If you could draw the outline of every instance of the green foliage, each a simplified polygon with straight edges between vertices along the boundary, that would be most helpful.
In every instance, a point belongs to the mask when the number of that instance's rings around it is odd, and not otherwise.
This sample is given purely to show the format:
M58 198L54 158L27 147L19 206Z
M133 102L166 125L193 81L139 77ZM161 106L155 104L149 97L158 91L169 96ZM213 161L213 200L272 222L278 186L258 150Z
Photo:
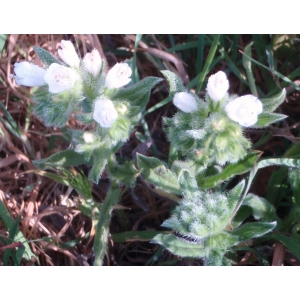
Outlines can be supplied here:
M137 153L137 162L138 168L141 173L142 178L148 181L153 184L159 188L163 189L164 191L180 195L181 193L179 185L177 180L175 176L172 171L167 169L163 163L159 159L152 157L147 157Z
M53 63L56 63L62 65L63 63L55 58L51 53L44 49L36 46L33 47L33 48L36 53L40 58L43 63L48 67L49 66Z

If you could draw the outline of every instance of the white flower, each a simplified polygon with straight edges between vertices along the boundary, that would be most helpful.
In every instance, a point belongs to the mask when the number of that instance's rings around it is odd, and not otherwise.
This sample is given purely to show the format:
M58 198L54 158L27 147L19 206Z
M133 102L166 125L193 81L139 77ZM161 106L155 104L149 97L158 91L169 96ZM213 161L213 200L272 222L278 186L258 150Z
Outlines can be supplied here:
M44 77L45 82L49 85L49 92L54 93L59 93L68 90L72 88L75 82L78 77L76 72L73 70L64 66L60 65L56 63L54 63L50 65L45 74Z
M106 100L98 99L100 100L96 100L93 115L93 119L100 124L101 127L107 128L111 127L114 122L118 117L118 113L115 108L112 101L110 100Z
M190 113L197 110L198 108L197 102L196 101L194 97L190 94L186 92L178 92L180 93L176 93L173 100L173 104L178 108L184 112L186 113Z
M80 61L80 60L77 54L73 45L70 41L62 40L60 45L62 49L59 49L58 52L59 55L62 60L67 64L72 67L79 67Z
M229 88L229 83L228 81L225 73L221 71L220 71L215 74L210 76L208 80L207 89L208 94L210 98L214 101L220 101L225 95Z
M26 62L15 63L14 66L14 71L16 75L14 76L13 76L17 84L31 87L36 86L41 86L46 84L44 77L46 70L34 64L24 61Z
M125 85L131 81L130 77L132 73L131 69L127 63L117 63L117 64L113 66L113 67L108 73L106 77L105 84L105 86L111 89L113 88L117 88L121 87Z
M248 127L255 124L257 121L257 115L261 113L262 113L263 109L262 103L259 99L252 95L246 95L235 99L231 101L226 105L225 110L227 113L228 117L232 119L234 121L245 127Z
M93 143L96 139L95 133L94 135L92 132L84 132L83 137L83 138L86 144L87 143Z
M96 77L99 73L101 69L102 64L102 60L100 56L98 51L96 49L92 49L94 50L90 53L87 53L85 56L83 60L83 62L86 68L89 73L93 74L94 77Z

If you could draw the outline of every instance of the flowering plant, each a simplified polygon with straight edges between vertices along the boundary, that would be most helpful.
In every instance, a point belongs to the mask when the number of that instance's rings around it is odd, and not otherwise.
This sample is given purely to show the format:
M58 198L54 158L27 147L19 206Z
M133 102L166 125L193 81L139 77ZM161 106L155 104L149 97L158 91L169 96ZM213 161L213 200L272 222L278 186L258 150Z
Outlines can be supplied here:
M89 125L89 131L68 129L68 133L72 139L70 149L54 154L48 158L33 161L35 166L42 169L51 168L59 171L61 168L83 164L91 166L88 178L96 184L105 168L111 180L111 190L107 195L104 206L109 210L101 209L94 246L96 255L95 264L101 264L106 250L108 229L103 231L102 227L108 228L111 211L117 200L120 192L119 185L133 186L138 172L132 162L125 162L123 166L118 164L114 155L128 138L130 134L138 123L141 115L148 101L151 89L162 79L153 77L148 77L125 88L131 81L131 67L125 62L116 64L106 73L106 61L101 58L97 50L93 49L91 53L87 53L83 59L79 58L72 43L62 39L58 53L63 62L58 60L43 48L33 47L45 66L44 68L27 62L16 63L13 76L17 84L32 87L32 97L34 101L33 112L38 117L48 126L65 127L72 113L84 126ZM85 179L80 180L72 178L70 185L74 187L83 198L79 208L91 217L91 211L97 209L99 217L99 207L91 198L91 187Z

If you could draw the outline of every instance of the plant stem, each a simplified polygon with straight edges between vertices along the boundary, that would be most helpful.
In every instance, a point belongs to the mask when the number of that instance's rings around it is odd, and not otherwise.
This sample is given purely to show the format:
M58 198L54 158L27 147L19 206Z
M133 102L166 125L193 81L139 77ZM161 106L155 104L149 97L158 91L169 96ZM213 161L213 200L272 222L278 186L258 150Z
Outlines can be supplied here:
M110 188L107 194L103 204L101 208L100 215L97 225L96 229L96 233L94 243L94 249L95 257L94 266L101 266L103 263L104 256L107 250L107 239L109 231L109 226L111 218L111 213L115 204L117 203L119 198L120 192L119 186L117 181L113 180L112 179Z

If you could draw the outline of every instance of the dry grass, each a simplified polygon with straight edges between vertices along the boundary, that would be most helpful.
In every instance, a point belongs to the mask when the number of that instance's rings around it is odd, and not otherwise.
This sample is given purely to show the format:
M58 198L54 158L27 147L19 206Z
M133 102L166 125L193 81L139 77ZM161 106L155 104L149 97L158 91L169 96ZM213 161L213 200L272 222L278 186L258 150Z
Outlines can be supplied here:
M100 53L102 57L106 57L109 66L125 59L109 50L121 47L133 52L135 36L107 35L102 36L90 35L10 35L5 46L6 51L0 60L0 75L3 82L0 82L0 99L22 133L21 137L15 136L1 120L0 123L0 198L15 221L21 215L19 228L28 241L37 260L28 261L22 260L22 265L90 265L93 258L93 241L94 233L91 229L91 221L76 209L63 205L67 199L75 201L78 196L73 190L52 180L28 171L35 169L30 160L45 158L52 154L67 148L70 144L58 128L48 128L39 120L31 114L32 102L29 95L29 89L17 86L9 76L13 71L13 63L25 60L31 61L36 64L42 64L33 50L33 46L43 47L56 56L60 41L68 38L76 45L78 53L81 57L95 47ZM153 193L142 181L138 181L135 189L124 191L120 203L114 211L110 229L112 235L109 239L109 253L105 260L105 265L147 265L156 263L182 265L200 265L201 261L181 259L161 250L158 246L139 239L132 239L125 242L113 242L113 234L127 231L144 230L150 231L161 230L160 224L167 219L174 204L169 200ZM141 78L148 76L160 76L154 57L161 59L165 68L176 72L186 84L193 74L178 55L165 52L168 42L152 36L153 41L151 45L141 42L137 51L144 54L138 57L137 64ZM172 116L174 109L170 104L146 116L146 122L152 126L150 132L159 158L167 161L169 146L162 128L162 116ZM285 136L295 143L298 139L293 132L295 125L284 124L284 129L272 127L273 136L270 141L258 150L273 153L275 147L282 147L282 140L279 136ZM93 196L96 201L103 202L108 186L108 180L103 176L98 185L93 185ZM120 151L119 155L128 158L132 157L132 152L140 143L134 134ZM294 104L299 102L299 94L295 95L283 107L284 113L299 117L299 104L296 108ZM151 107L167 96L167 87L165 82L162 87L153 91L148 107ZM241 255L240 263L256 264L258 259L246 252ZM0 220L0 236L8 238L10 233ZM76 119L71 117L67 125L72 128L83 127ZM261 135L260 131L249 131L248 135L255 143ZM233 77L231 88L239 91L239 81ZM0 264L3 260L4 246L0 239ZM277 258L282 262L281 248L275 246ZM159 258L155 257L156 250L160 253ZM4 118L4 112L0 111L0 116ZM142 132L142 126L136 129ZM147 152L151 156L151 149ZM67 243L74 240L73 244Z

